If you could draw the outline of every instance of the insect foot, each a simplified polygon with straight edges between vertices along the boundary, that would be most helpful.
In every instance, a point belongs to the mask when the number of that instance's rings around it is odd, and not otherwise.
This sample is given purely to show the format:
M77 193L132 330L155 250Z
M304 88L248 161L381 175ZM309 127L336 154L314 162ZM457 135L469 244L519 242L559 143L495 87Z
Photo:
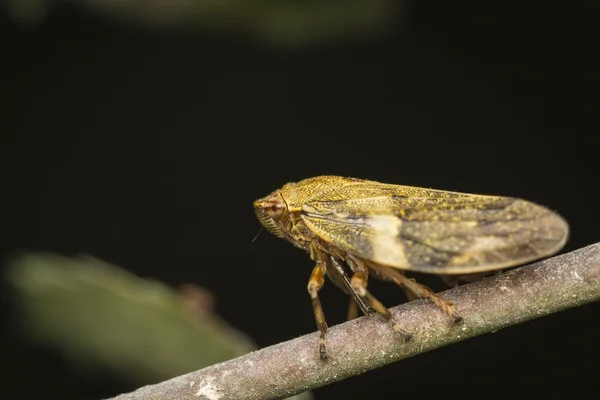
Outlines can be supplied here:
M454 323L457 324L461 323L463 320L462 316L461 316L456 312L455 307L453 303L437 295L430 291L426 297L428 298L446 314L452 318Z
M397 322L392 318L391 317L388 321L390 325L396 333L400 335L402 339L406 342L411 340L413 336L413 335L401 328Z
M328 359L328 355L326 349L326 342L325 335L321 334L319 341L319 356L321 360L326 360Z
M464 321L463 317L458 314L454 309L450 315L452 317L454 325L455 324L460 324ZM451 302L450 304L452 304Z

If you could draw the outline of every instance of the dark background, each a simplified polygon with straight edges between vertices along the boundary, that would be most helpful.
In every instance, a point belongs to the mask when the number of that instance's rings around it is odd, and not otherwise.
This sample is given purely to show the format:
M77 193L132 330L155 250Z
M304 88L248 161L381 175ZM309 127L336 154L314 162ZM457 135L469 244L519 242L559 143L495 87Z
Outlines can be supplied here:
M272 48L234 37L164 33L126 27L64 5L54 8L44 23L34 29L21 29L2 16L2 161L5 208L2 216L9 233L2 245L3 256L16 249L45 250L65 254L88 253L145 277L153 277L174 285L194 281L214 293L220 315L265 347L316 330L306 286L312 265L307 255L265 232L251 243L259 228L251 202L288 182L326 173L442 189L523 197L556 209L570 222L572 233L566 252L598 241L599 196L595 138L598 131L598 14L593 1L526 5L409 1L396 30L386 37L362 43L325 43L305 48ZM531 394L553 398L578 397L597 389L598 304L591 304L460 343L315 390L315 399L336 398L433 397L452 395L475 399L491 394L523 398ZM134 389L107 376L78 374L54 351L29 346L13 335L10 301L5 301L1 353L4 393L20 393L20 398L96 399ZM344 321L347 301L331 283L323 289L322 300L330 325ZM402 291L390 285L373 283L374 291L390 306L403 302ZM437 281L425 276L422 281L442 290Z

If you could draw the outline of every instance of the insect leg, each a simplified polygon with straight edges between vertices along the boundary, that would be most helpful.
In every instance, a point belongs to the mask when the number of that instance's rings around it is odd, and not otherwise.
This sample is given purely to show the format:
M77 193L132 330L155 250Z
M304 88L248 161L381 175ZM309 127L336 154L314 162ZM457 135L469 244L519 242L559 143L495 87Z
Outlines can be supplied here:
M350 301L349 306L347 319L350 320L358 317L358 310L357 303L354 297L359 297L352 289L350 285L350 279L346 276L340 276L338 272L332 264L331 266L331 262L328 262L327 275L336 286L349 296Z
M367 270L360 266L360 265L356 260L352 260L353 269L355 272L351 279L351 285L354 291L372 308L379 314L386 319L395 332L399 333L406 342L411 339L412 335L400 327L400 326L395 320L388 309L366 289L367 285L368 275Z
M322 307L318 295L318 291L323 287L324 281L324 277L326 270L326 265L324 261L317 261L317 263L313 270L308 283L308 291L311 297L313 306L316 323L319 331L320 331L319 348L319 354L321 359L327 359L326 344L326 339L327 325Z
M462 318L455 310L453 303L435 294L431 289L424 285L417 283L413 278L408 278L398 271L393 268L381 266L373 264L369 264L369 267L374 269L383 277L391 280L398 285L410 291L420 298L426 298L430 300L446 313L453 318L456 323L461 322Z
M334 283L345 293L350 296L350 301L347 320L351 320L358 317L358 306L361 310L365 315L371 315L375 311L368 306L365 302L353 289L349 278L340 262L335 258L330 256L328 260L327 269L327 274Z
M347 320L349 321L358 318L358 308L357 303L354 297L350 297L348 310L347 315Z

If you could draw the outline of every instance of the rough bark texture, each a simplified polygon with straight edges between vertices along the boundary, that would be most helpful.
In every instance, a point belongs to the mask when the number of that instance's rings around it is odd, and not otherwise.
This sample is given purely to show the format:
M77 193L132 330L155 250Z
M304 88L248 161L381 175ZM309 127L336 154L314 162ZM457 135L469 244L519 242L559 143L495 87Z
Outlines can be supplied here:
M330 359L323 361L319 359L317 350L318 336L314 333L276 345L154 385L143 387L134 392L117 396L114 400L151 399L210 400L249 399L281 399L303 391L319 387L412 356L475 336L496 331L502 328L600 299L600 244L594 244L578 250L523 267L477 282L443 292L444 297L454 302L458 311L464 318L463 324L455 325L430 302L420 299L391 309L394 316L404 328L414 334L412 341L405 343L396 336L388 324L378 317L364 317L330 328L328 335L328 351Z

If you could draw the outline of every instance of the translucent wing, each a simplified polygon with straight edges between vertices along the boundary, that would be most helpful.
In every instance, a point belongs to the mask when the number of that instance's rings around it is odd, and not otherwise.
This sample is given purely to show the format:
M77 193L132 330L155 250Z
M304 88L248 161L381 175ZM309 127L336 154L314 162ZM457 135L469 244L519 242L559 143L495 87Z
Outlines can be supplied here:
M567 240L569 229L565 220L555 213L542 206L524 200L513 198L475 195L393 185L356 184L344 187L343 193L337 190L324 191L305 202L301 212L301 219L309 230L325 242L356 256L384 265L403 269L442 274L463 274L493 270L520 264L553 254L561 249Z

